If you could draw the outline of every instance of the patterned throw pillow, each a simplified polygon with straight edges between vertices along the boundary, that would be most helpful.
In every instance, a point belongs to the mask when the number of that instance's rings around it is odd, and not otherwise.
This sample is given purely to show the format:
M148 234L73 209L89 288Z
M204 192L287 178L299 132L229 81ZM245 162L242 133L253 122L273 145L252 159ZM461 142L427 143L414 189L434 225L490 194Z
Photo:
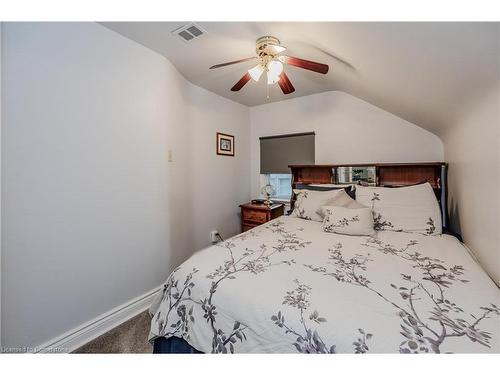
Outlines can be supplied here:
M366 235L370 235L374 233L374 223L371 209L366 207L362 208L351 208L330 206L326 206L322 208L325 215L323 223L323 230L327 232L350 235L355 235L359 236Z
M343 189L334 197L328 200L325 204L325 206L333 206L351 208L363 208L366 207L350 197ZM318 215L324 218L325 214L323 208L325 207L322 207L316 211Z
M372 208L374 217L375 230L384 230L413 232L431 235L442 234L441 210L433 190L429 183L423 184L405 187L392 188L384 187L368 187L358 186L356 192L356 199L359 203Z
M317 221L321 222L324 219L316 212L330 200L339 194L339 192L344 192L344 189L325 191L303 190L297 189L293 190L296 195L296 199L293 212L290 216L294 217L298 217L303 219Z

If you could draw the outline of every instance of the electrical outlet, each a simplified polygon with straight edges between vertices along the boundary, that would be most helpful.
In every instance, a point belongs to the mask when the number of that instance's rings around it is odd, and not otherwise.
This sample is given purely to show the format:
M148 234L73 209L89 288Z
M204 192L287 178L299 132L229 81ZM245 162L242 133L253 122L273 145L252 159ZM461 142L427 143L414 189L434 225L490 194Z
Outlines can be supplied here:
M168 151L168 162L173 162L173 152L170 148Z
M210 234L210 238L213 245L214 244L220 241L219 234L220 233L216 230L212 230Z

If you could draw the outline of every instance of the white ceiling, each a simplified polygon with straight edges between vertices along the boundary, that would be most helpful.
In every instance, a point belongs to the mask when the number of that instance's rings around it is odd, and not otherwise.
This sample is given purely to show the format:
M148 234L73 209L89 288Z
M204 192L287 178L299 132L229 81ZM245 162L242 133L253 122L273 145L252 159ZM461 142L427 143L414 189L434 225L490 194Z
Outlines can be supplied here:
M296 89L295 93L284 96L277 85L270 86L270 102L327 91L342 90L438 134L459 115L461 109L477 100L479 94L493 85L498 85L500 60L500 23L494 23L295 23L291 22L273 23L202 22L197 23L207 31L205 35L186 44L170 32L184 24L179 22L107 22L101 24L167 57L189 81L227 98L249 106L267 103L265 79L257 83L251 81L239 92L234 93L229 90L255 62L248 62L213 70L208 69L211 65L253 56L255 52L255 40L262 35L276 35L288 49L286 54L328 64L331 69L326 76L289 66L285 70Z

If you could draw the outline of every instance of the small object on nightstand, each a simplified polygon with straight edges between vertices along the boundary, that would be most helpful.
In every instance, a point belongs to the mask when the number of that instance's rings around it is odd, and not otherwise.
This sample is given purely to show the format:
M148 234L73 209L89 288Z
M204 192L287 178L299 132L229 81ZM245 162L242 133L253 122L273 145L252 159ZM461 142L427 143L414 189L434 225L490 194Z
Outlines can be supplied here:
M270 207L273 203L270 199L271 196L275 194L275 190L271 184L267 184L261 189L261 193L266 196L265 204L269 205Z
M256 203L250 202L245 204L240 205L241 211L241 228L242 232L244 232L278 217L284 215L284 203L276 203L269 205L262 203Z
M263 204L265 203L265 199L254 199L250 202L253 204Z

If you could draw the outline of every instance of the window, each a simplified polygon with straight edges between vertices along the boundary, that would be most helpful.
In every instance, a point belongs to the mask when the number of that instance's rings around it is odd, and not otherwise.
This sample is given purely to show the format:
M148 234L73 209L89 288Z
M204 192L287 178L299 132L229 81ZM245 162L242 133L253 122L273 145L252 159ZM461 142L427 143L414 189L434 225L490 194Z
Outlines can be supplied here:
M268 183L274 188L275 194L271 198L278 200L284 200L289 201L292 193L291 184L291 178L292 178L291 174L266 174L264 180L266 185Z
M269 183L274 189L275 193L271 198L275 200L279 200L288 201L292 195L291 182L292 178L290 172L289 165L296 164L314 164L315 160L315 147L314 140L315 136L313 132L303 133L277 135L264 137L260 137L260 184L261 188Z
M315 154L314 133L299 133L297 134L291 134L275 136L260 137L260 170L261 174L286 174L290 173L289 165L294 164L315 164Z

